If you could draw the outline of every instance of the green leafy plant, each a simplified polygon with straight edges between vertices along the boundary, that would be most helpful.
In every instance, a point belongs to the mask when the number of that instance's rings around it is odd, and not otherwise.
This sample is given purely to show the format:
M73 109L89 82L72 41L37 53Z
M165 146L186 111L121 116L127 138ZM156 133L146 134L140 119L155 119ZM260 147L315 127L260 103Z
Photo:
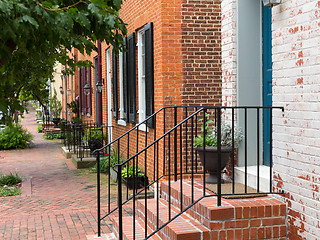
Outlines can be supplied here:
M78 117L72 117L72 122L75 123L81 123L82 121L82 119Z
M15 173L11 173L4 175L0 175L0 186L8 185L10 186L15 185L22 182L22 179L17 173L13 174Z
M0 187L0 197L13 196L20 195L21 193L21 188L18 186L9 186L5 185L2 187Z
M122 178L133 178L134 176L137 177L144 177L145 175L143 171L137 166L133 167L133 165L128 166L130 167L126 167L122 169L121 174Z
M69 103L67 103L67 107L70 108L72 113L77 114L78 114L78 107L77 102L73 100L74 101L72 101Z
M61 113L62 109L62 105L60 101L57 98L57 93L55 89L54 88L54 93L52 98L50 100L50 108L51 114L53 118L60 118Z
M39 124L37 128L37 132L40 133L44 132L43 131L42 124Z
M211 120L209 120L205 122L207 123L201 125L201 129L202 133L203 133L205 128L206 135L205 133L205 142L206 146L217 147L218 142L217 139L217 127L213 127L212 129L209 128L209 124L214 122ZM221 125L221 146L232 146L232 127L228 124L224 122ZM236 127L234 127L234 145L237 149L239 145L243 138L242 132L240 128ZM203 146L204 140L204 134L200 134L198 136L194 138L194 147ZM209 114L206 113L205 117L208 118ZM198 121L203 121L203 119L199 119Z
M87 129L85 134L84 136L84 140L103 140L107 139L106 135L104 133L102 128L100 127L96 128L89 128Z
M43 137L48 140L56 140L61 139L63 138L62 133L47 132Z
M120 156L118 160L118 150L117 149L113 149L111 154L110 155L106 154L106 157L100 159L100 172L108 173L109 171L109 167L112 168L117 164L120 163L124 162L124 158L123 158L121 153L119 156ZM90 169L94 172L97 172L97 165L96 165ZM110 164L109 162L110 160Z
M0 175L0 195L1 197L18 195L21 194L21 190L20 186L22 181L21 177L19 177L17 173L14 174L12 173L5 175Z
M15 149L22 149L27 147L32 144L32 140L33 136L27 130L23 129L21 125L15 124L14 125L8 126L0 133L0 150Z

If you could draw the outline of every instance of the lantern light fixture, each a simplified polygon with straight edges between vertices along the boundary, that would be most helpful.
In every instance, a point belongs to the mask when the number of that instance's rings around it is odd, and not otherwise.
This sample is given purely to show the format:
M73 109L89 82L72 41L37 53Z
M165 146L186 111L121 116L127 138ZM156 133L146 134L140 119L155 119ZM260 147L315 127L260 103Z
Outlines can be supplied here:
M264 7L265 6L271 6L271 7L281 4L282 0L263 0Z
M102 93L102 89L103 83L102 85L101 81L98 81L96 84L96 88L98 93Z
M87 97L91 92L91 88L88 83L82 88L84 89L84 93Z

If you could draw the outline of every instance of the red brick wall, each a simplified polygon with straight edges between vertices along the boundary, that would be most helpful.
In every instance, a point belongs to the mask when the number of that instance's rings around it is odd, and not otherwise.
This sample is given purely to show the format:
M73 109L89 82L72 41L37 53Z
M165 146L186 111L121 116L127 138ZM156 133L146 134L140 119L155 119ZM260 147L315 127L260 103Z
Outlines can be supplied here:
M212 0L191 1L181 0L151 0L147 1L135 0L126 0L123 5L120 11L120 15L125 23L127 23L128 35L138 30L148 23L153 21L154 31L154 110L156 111L165 106L172 106L201 104L206 105L218 105L221 101L221 64L220 41L220 1ZM102 42L102 76L105 80L105 84L103 88L103 123L107 125L107 97L106 80L107 76L106 67L106 50L109 46ZM115 139L130 129L136 125L127 123L127 126L121 126L113 119L113 139ZM122 140L119 145L126 150L129 148L130 155L136 153L136 134L130 136L130 147L127 146L127 140ZM161 113L157 119L157 137L161 136L164 132L163 125L163 116ZM154 150L148 151L148 173L150 176L154 163ZM92 100L93 109L91 118L83 116L83 119L95 121L95 98L93 93ZM140 136L145 136L145 132L140 131L139 149L145 148L145 139ZM163 156L163 142L159 143L159 154ZM92 60L96 53L89 57L79 56L78 59L87 59ZM149 136L154 136L154 130L150 129L148 133ZM94 71L92 71L92 85L94 85ZM162 166L163 157L159 160L159 166ZM148 140L148 144L153 141L153 137ZM139 105L137 93L137 110ZM167 130L171 127L167 122ZM123 156L127 155L125 150ZM79 83L76 79L74 83Z
M192 0L182 0L182 46L183 68L183 84L182 103L186 105L220 105L221 101L221 15L221 1L219 0L202 1Z

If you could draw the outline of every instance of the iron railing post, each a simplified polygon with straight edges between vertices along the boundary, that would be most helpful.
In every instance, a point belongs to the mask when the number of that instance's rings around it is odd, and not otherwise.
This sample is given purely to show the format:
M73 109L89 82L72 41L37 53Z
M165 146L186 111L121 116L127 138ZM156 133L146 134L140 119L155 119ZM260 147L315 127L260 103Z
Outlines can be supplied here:
M206 123L207 125L206 118L206 109L204 109L203 112L203 124L202 128L203 134L203 166L204 170L203 175L203 196L205 196L206 186L206 177L205 179L206 173L206 132L207 134L206 127Z
M218 206L221 206L221 108L218 108L217 111L217 142L218 160L218 167L217 171L218 181Z
M174 128L175 126L174 135L174 181L177 181L178 168L177 163L178 165L177 156L177 127L176 129L177 121L177 107L174 107Z
M97 173L97 212L98 230L98 237L102 236L101 235L101 210L100 193L100 153L98 150L96 154Z
M120 164L118 167L117 177L118 187L118 199L119 221L119 240L122 240L123 238L123 233L122 210L122 190L121 181L122 183L121 175L122 169Z

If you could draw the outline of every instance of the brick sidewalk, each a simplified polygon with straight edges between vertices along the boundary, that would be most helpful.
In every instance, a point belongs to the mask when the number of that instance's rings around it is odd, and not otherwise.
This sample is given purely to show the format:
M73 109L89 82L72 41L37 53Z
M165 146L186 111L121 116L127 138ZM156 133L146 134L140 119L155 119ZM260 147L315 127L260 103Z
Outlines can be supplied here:
M95 234L97 230L96 223L96 189L95 174L91 173L87 170L77 170L67 167L71 164L60 152L60 141L50 141L42 139L42 135L36 132L35 112L31 111L22 121L22 125L28 129L34 136L34 144L31 148L23 150L0 151L0 173L16 172L23 177L26 182L25 186L23 190L28 193L20 196L0 198L0 239L11 239L15 240L22 239L86 239L86 235L91 235ZM105 233L109 232L109 228L104 225L103 230ZM106 220L103 224L110 224L110 220ZM31 182L31 190L28 186L28 182ZM32 191L29 197L28 189ZM103 198L107 197L103 192Z

